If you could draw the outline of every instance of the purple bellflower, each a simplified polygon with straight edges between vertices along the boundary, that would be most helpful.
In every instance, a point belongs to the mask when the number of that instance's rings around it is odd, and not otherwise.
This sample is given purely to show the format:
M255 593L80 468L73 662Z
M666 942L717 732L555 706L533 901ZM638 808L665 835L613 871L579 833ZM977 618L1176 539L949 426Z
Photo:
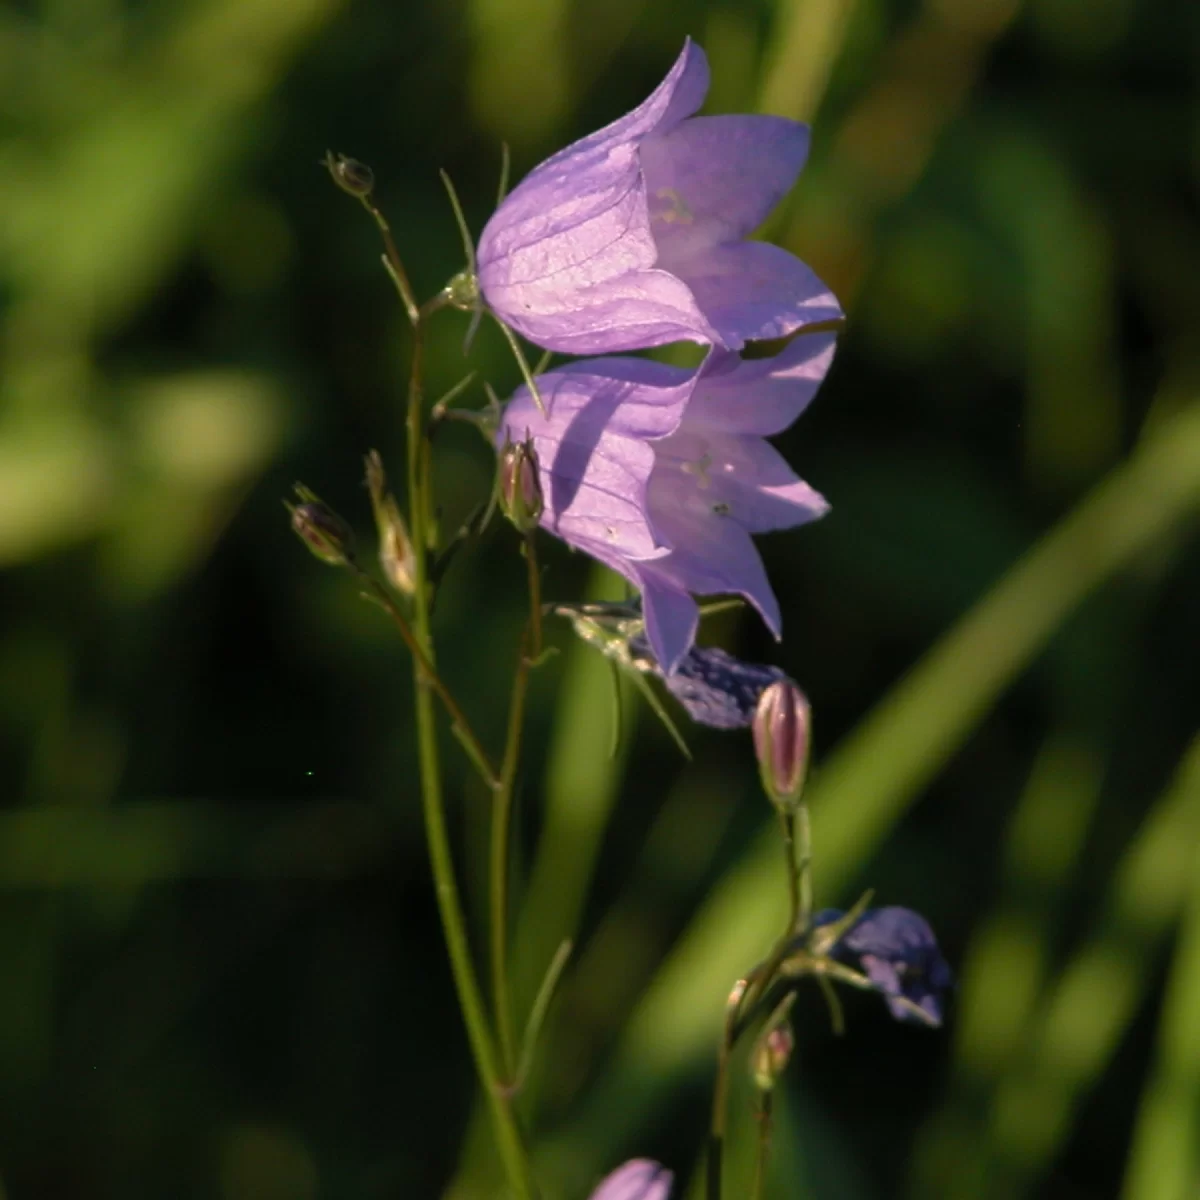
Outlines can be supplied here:
M666 78L640 106L606 127L570 145L540 164L504 199L481 233L477 257L477 281L489 307L501 320L540 347L571 354L592 354L646 348L683 339L737 350L748 340L782 337L806 325L842 316L837 300L807 266L778 246L745 240L792 186L809 152L809 128L785 118L762 115L693 116L708 92L709 72L704 52L689 40Z
M786 429L811 401L833 358L834 337L822 334L797 338L774 358L749 360L715 349L695 372L631 357L580 361L538 377L546 414L543 418L526 386L519 389L502 413L496 445L531 437L536 453L544 502L541 527L625 576L641 591L647 638L657 660L670 675L693 643L700 615L693 594L737 593L753 604L777 639L781 633L780 608L750 535L795 526L822 516L829 507L821 496L796 476L765 438Z
M940 1025L942 1021L941 995L953 982L952 972L939 950L933 931L923 917L907 908L893 906L867 910L831 949L833 957L858 964L888 1002L892 1015L899 1020L922 1020L908 1005L916 1005L929 1025ZM830 909L818 913L814 919L814 927L830 924L843 916L842 911Z
M673 1177L671 1172L656 1162L648 1159L634 1159L624 1164L605 1178L591 1195L590 1200L667 1200L670 1193Z

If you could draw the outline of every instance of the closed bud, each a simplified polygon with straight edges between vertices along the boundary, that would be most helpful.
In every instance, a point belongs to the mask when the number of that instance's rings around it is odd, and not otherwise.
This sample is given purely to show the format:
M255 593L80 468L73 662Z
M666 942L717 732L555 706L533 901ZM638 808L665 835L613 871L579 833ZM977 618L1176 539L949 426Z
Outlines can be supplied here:
M783 812L792 813L798 807L806 777L811 734L811 714L807 699L794 682L787 678L776 681L763 690L758 702L752 728L763 788L774 805Z
M295 490L300 503L295 505L285 502L291 514L292 528L316 558L329 565L346 566L353 562L353 534L347 523L306 487L297 483Z
M387 490L385 474L379 452L371 451L366 458L367 480L379 542L379 559L382 572L390 585L401 594L412 596L415 591L415 552L404 521L394 496Z
M531 436L522 442L514 443L506 437L499 459L499 486L501 507L512 524L522 533L528 533L536 527L544 508L544 500L539 475L537 456Z
M325 158L325 164L337 186L349 194L360 199L370 195L374 187L374 174L370 167L352 158L327 150Z
M750 1057L751 1072L755 1085L762 1091L770 1091L782 1076L788 1065L795 1046L794 1032L788 1019L783 1019L771 1025L757 1039Z

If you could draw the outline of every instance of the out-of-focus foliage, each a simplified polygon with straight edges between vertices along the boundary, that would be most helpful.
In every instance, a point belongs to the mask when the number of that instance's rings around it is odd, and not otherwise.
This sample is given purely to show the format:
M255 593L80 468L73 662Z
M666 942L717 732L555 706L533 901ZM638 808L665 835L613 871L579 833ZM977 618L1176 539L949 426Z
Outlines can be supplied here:
M815 121L812 163L766 232L813 265L846 303L850 322L826 390L781 448L835 507L817 527L764 540L788 635L776 649L750 616L715 618L710 638L800 679L814 707L816 879L820 904L845 904L864 886L927 915L962 979L943 1034L892 1026L878 1001L850 999L847 1037L836 1039L816 992L796 1006L799 1045L780 1114L771 1195L823 1198L1194 1197L1200 1184L1197 914L1200 814L1197 506L1200 502L1200 138L1195 9L1183 0L798 0L646 6L627 0L474 0L447 6L306 0L23 0L0 10L0 696L6 784L0 836L0 1195L43 1198L492 1196L496 1179L438 933L421 840L404 651L381 616L294 544L280 500L300 477L366 531L360 455L377 445L398 476L407 340L371 225L318 166L327 146L369 162L418 292L430 296L463 263L437 168L449 169L476 230L489 212L505 138L517 171L637 103L693 34L714 67L710 111L758 109ZM549 1195L575 1198L626 1153L657 1154L685 1179L701 1145L719 1016L727 987L767 949L786 905L747 736L695 733L690 766L629 696L616 757L606 666L557 629L561 654L536 676L523 788L518 1003L527 1006L561 937L582 930L525 1104ZM499 745L524 600L515 540L499 527L444 577L436 614L446 670L490 746ZM490 453L468 427L449 426L437 444L446 535L490 492ZM448 313L431 332L431 391L476 369L502 392L519 378L499 338L486 328L463 366L464 319ZM478 912L487 797L456 764L451 791L460 862ZM617 594L579 559L546 545L548 597Z

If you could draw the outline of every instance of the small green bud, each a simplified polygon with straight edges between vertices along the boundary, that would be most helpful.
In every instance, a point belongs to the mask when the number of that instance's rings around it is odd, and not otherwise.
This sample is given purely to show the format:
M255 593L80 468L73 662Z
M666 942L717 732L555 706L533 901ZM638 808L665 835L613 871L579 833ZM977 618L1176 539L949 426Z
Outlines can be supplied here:
M332 178L339 188L357 198L365 198L372 193L374 186L374 174L370 167L352 158L327 150L324 162Z
M544 509L544 500L539 474L538 461L532 437L527 437L524 442L513 443L507 436L499 457L499 486L501 507L512 524L522 533L528 533L536 527Z
M284 501L291 514L292 528L318 560L332 566L347 566L354 560L353 532L346 522L303 485L297 484L294 489L301 503L294 505Z
M795 1040L790 1021L784 1018L765 1029L756 1042L750 1057L751 1072L755 1085L762 1091L771 1091L785 1071L795 1047Z
M378 452L372 450L366 458L367 480L379 542L379 558L381 569L388 583L401 594L411 596L415 591L415 552L404 521L395 498L387 489L384 469Z
M481 294L478 279L475 274L467 269L458 273L449 280L443 293L447 302L453 307L461 311L475 311L480 305Z
M794 813L798 807L805 783L811 736L811 712L806 698L795 683L787 679L779 679L763 690L758 702L752 728L763 788L771 802L783 813Z

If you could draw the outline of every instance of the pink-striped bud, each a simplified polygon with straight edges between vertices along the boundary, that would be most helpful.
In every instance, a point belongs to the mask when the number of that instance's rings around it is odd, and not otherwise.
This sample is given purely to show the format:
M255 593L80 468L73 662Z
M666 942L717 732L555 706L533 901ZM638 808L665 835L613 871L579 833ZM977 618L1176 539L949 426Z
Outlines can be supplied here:
M811 737L811 714L808 701L795 683L788 679L780 679L763 690L757 705L752 730L764 790L774 805L784 812L794 812L799 803L805 783Z

